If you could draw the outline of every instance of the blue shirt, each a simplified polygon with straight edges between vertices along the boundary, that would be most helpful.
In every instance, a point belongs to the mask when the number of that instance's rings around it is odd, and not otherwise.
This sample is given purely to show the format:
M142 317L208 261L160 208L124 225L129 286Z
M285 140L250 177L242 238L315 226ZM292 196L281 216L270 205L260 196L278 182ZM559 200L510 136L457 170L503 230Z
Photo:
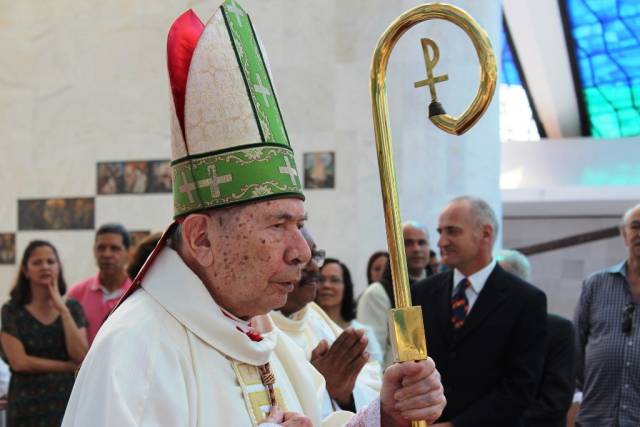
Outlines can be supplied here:
M585 280L575 314L577 369L577 388L583 392L583 399L576 421L579 426L605 426L634 427L640 426L640 307L633 302L627 277L627 263L622 263L596 273ZM629 304L634 304L631 332L625 333L622 329L623 312Z

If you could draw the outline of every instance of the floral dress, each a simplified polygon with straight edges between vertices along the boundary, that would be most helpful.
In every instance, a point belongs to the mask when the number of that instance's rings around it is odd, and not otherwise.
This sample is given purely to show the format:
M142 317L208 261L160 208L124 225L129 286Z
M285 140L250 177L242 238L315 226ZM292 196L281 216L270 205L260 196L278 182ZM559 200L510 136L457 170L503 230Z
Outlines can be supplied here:
M74 383L74 374L70 372L32 373L11 371L6 422L7 427L59 427ZM27 354L36 357L66 361L70 360L66 347L62 321L60 315L51 324L43 324L21 305L11 300L2 306L2 331L19 339L23 345ZM74 300L68 300L66 304L78 327L86 327L86 321L80 304Z

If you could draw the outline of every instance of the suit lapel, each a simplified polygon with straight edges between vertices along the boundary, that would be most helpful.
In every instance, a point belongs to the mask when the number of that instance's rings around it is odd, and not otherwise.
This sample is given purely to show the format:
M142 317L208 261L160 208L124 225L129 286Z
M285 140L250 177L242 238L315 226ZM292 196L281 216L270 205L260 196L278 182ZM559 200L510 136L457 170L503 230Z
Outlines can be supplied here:
M501 270L497 264L493 271L489 276L482 290L478 296L462 327L455 333L455 341L460 342L470 333L480 326L483 322L491 313L496 311L500 305L504 303L506 299L504 285L500 280Z
M445 276L443 281L439 285L439 289L434 299L437 308L434 313L436 320L436 324L448 348L450 346L453 340L454 329L451 320L451 298L453 275L453 271L452 271Z

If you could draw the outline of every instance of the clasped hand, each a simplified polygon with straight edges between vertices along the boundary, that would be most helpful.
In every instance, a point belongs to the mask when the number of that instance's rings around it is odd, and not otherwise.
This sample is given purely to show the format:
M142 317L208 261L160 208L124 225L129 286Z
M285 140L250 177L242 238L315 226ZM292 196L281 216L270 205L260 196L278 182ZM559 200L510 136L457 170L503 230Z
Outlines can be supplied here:
M364 334L364 330L348 328L330 345L323 339L312 352L310 363L325 377L326 385L329 396L337 402L341 407L349 406L357 377L369 359L369 354L365 351L368 344L368 339Z

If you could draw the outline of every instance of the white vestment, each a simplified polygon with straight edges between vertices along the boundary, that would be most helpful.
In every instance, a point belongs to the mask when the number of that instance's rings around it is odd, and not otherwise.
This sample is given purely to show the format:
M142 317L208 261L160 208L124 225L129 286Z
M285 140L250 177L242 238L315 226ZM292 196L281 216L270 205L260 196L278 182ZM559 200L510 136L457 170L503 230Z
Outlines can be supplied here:
M95 427L164 426L171 427L250 426L258 424L270 407L268 395L256 368L269 362L275 378L275 393L281 409L306 414L315 426L335 426L354 425L353 413L337 411L322 419L320 401L325 389L324 379L307 361L301 350L277 329L265 315L255 319L261 324L262 341L253 341L237 328L237 324L223 314L200 280L183 262L174 250L164 248L143 280L142 287L127 299L107 320L100 330L83 363L70 398L62 425L66 427ZM379 400L368 408L366 425L372 420L371 416L375 411L374 424L379 425Z
M312 301L302 309L288 317L284 316L280 311L273 311L270 315L277 327L301 347L309 360L312 352L322 339L326 340L331 345L344 330L330 318L323 309ZM353 392L354 403L358 410L364 407L374 400L379 396L382 380L382 371L380 365L372 358L363 368L356 380Z
M389 334L388 321L388 312L392 307L391 302L383 285L379 282L375 282L368 286L360 297L358 302L357 313L357 320L362 323L370 326L373 330L382 349L384 356L384 366L385 368L394 363Z

